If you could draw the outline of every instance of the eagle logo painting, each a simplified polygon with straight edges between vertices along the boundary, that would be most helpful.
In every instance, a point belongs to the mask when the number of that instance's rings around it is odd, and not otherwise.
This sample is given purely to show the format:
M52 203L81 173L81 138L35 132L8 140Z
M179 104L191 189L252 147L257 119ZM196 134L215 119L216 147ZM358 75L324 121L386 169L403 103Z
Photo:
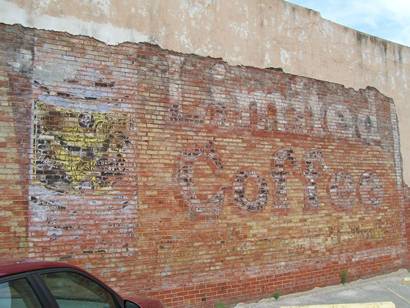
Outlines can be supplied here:
M103 103L85 105L80 103L51 96L33 102L32 150L32 172L30 190L30 225L31 251L35 254L42 249L34 238L45 237L57 242L55 254L59 255L58 242L65 243L71 239L75 244L72 249L82 253L94 254L113 253L123 255L131 255L127 242L134 238L135 219L137 207L137 192L124 189L125 183L137 186L135 165L130 158L134 156L134 148L129 136L132 131L130 127L130 113L113 109L114 105ZM102 238L106 233L115 235L112 240Z
M35 107L36 119L34 129L34 137L35 162L33 169L36 179L46 187L59 192L76 191L88 189L92 190L106 188L110 188L114 180L123 174L125 167L125 162L122 151L131 143L125 133L127 129L127 115L119 113L83 112L69 110L49 105L42 102L36 102Z

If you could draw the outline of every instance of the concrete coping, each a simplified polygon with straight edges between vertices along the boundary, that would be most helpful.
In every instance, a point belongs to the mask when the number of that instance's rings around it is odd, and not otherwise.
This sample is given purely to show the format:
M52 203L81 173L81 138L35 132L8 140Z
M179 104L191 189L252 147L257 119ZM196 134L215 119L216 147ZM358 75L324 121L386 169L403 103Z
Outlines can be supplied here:
M392 302L375 302L373 303L362 303L342 304L327 304L313 305L309 305L285 306L281 306L281 308L394 308L396 307L394 303Z

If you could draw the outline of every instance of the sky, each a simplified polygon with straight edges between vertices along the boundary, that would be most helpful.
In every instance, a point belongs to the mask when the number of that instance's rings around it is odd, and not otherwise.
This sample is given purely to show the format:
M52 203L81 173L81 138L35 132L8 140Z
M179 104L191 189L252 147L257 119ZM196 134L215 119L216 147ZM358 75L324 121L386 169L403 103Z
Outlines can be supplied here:
M410 46L410 0L286 0L289 2L313 9L320 12L323 18L327 19L346 26L369 34L408 46Z

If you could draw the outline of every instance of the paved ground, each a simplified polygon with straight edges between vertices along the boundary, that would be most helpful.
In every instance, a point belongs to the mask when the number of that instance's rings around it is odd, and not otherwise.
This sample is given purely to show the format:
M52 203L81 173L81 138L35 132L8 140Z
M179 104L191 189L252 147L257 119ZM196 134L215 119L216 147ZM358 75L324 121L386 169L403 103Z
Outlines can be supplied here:
M333 286L321 288L317 288L307 292L293 294L281 297L277 301L273 298L263 299L257 303L245 304L238 304L234 308L278 308L282 306L293 305L326 304L349 303L384 302L389 301L394 302L397 308L410 308L410 285L403 284L402 281L405 277L410 277L410 273L406 270L399 270L397 272L368 279L360 280L344 285Z

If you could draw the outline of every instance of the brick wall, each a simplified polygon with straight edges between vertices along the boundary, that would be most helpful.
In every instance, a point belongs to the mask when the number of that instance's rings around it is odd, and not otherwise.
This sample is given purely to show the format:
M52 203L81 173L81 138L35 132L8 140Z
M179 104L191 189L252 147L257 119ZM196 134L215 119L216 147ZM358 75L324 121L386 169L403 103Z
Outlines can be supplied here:
M406 185L405 184L404 190L404 194L405 212L405 217L406 225L405 223L406 228L407 246L409 250L410 244L410 188ZM410 253L407 253L407 257L405 266L409 269L410 267Z
M109 46L90 38L0 24L0 164L0 223L0 258L29 258L66 261L84 267L103 279L123 294L143 294L160 298L169 307L208 307L217 302L231 302L270 295L276 291L284 293L338 283L341 270L348 270L350 280L393 270L403 265L407 255L407 244L397 121L393 101L372 88L357 91L340 85L288 74L278 70L231 66L221 60L171 52L149 44L124 44Z

